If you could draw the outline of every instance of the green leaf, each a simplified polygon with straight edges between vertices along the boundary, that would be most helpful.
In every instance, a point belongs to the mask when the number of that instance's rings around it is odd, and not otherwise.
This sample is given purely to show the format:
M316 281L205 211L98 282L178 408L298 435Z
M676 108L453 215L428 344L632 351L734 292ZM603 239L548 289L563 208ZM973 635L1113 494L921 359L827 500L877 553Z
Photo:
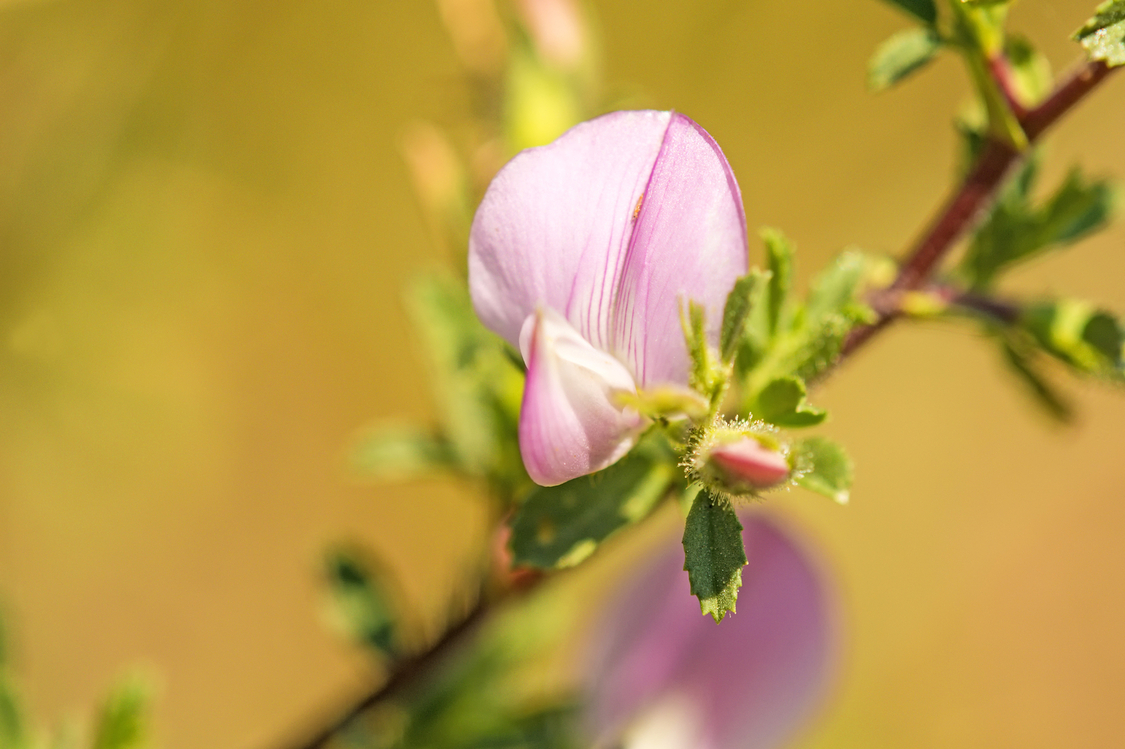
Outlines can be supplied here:
M801 378L794 376L787 376L772 381L759 393L754 405L750 410L753 417L779 426L792 427L803 427L812 426L823 422L827 415L826 411L808 405L806 401L806 384Z
M1073 416L1073 409L1068 403L1040 371L1035 350L1026 342L1021 341L1017 336L1006 335L1001 337L1001 348L1009 368L1025 385L1037 404L1041 406L1048 415L1059 422L1069 422Z
M794 250L792 243L778 230L766 227L760 234L766 248L769 273L767 320L768 332L771 337L777 334L791 287Z
M330 551L325 560L325 575L331 598L333 614L349 637L379 654L393 658L399 655L400 647L397 622L397 607L393 601L389 575L370 560L370 556L356 549L342 547Z
M385 480L414 478L428 473L456 468L457 462L449 444L439 436L417 427L395 425L373 429L359 438L351 451L350 463L361 474Z
M421 279L415 284L408 299L410 311L429 355L434 381L442 437L459 468L470 475L482 475L516 484L526 480L516 447L517 424L523 384L523 375L504 343L481 325L474 312L463 282L439 274Z
M146 740L150 697L150 689L147 684L136 678L128 680L113 690L101 708L97 721L93 749L134 749L142 745Z
M1116 192L1108 182L1087 180L1078 169L1072 170L1054 194L1039 207L1032 206L1030 196L1038 174L1035 159L1030 159L1001 193L992 212L976 233L961 265L962 272L974 289L985 288L991 284L1000 271L1052 248L1067 245L1103 227L1113 213L1116 201Z
M25 739L22 708L12 678L5 670L0 669L0 749L19 749L24 746Z
M753 272L737 280L725 303L720 341L720 350L723 361L730 362L745 334L746 322L752 310L754 301L759 294L759 286L766 279L759 273Z
M1085 25L1074 33L1073 39L1081 44L1091 60L1101 60L1111 67L1125 64L1125 0L1110 0L1099 5L1096 10L1096 15L1087 21Z
M806 306L807 323L811 330L824 324L831 316L840 315L847 317L854 316L857 312L854 306L858 289L864 275L867 259L857 251L844 251L831 264L814 279L811 285Z
M676 474L670 461L653 455L646 445L642 445L616 464L600 472L552 487L541 487L534 489L510 520L511 534L510 546L514 565L548 569L569 568L585 560L603 542L617 531L646 517L665 495Z
M683 538L685 557L684 569L688 572L692 594L699 599L702 614L711 615L716 622L720 622L727 612L735 612L737 593L742 583L742 568L747 562L742 537L742 526L729 500L718 498L705 489L697 495L687 516Z
M1027 306L1019 322L1044 350L1083 374L1090 374L1120 381L1125 380L1125 369L1122 362L1122 349L1125 344L1125 334L1120 323L1110 314L1096 309L1087 302L1071 299L1062 299Z
M853 462L840 445L824 437L817 436L798 441L793 446L797 475L796 482L799 486L828 497L841 504L846 504L850 497L850 489L853 479Z
M1012 80L1017 98L1025 107L1034 106L1046 98L1053 86L1053 77L1049 61L1025 37L1009 34L1005 40L1005 52L1012 74Z
M735 364L736 371L743 374L755 366L762 358L770 347L771 341L768 318L768 304L769 282L773 274L756 269L751 269L750 274L755 280L749 291L749 312L743 327L743 336L736 345Z
M936 22L937 16L937 9L933 0L885 0L918 19L927 24L932 25Z
M868 64L867 83L870 90L879 91L887 89L922 68L934 59L942 44L941 39L932 28L912 28L898 32L879 45Z

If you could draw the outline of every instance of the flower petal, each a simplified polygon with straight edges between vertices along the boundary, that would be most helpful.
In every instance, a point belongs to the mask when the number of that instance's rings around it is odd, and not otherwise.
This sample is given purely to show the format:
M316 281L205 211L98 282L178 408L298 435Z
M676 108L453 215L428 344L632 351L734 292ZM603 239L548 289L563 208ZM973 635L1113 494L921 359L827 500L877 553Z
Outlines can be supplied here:
M668 703L680 705L683 716L704 729L689 742L666 746L687 749L767 749L785 744L822 698L831 656L832 624L826 585L799 546L776 524L762 515L742 515L748 560L739 597L739 611L718 625L700 616L697 602L691 597L679 550L664 557L624 595L617 596L598 634L601 648L590 680L591 728L600 739L647 734L646 723L660 718L659 710Z
M595 348L610 350L609 330L615 296L634 223L634 211L647 185L672 114L668 112L628 111L614 113L577 125L551 144L519 153L494 178L474 218L469 241L469 283L476 312L485 325L516 346L523 321L541 305L559 311Z
M551 310L542 308L525 321L520 338L521 350L528 367L519 425L520 448L524 464L531 478L541 485L550 486L599 470L617 461L633 446L647 422L633 410L616 405L617 393L637 391L633 379L623 365L611 356L594 348L563 318Z
M687 383L690 365L680 322L680 308L692 299L705 307L708 339L716 347L726 298L737 279L748 272L747 235L740 190L724 154L710 135L688 117L674 113L667 129L647 187L629 246L615 304L612 351L629 365L641 388L660 383Z

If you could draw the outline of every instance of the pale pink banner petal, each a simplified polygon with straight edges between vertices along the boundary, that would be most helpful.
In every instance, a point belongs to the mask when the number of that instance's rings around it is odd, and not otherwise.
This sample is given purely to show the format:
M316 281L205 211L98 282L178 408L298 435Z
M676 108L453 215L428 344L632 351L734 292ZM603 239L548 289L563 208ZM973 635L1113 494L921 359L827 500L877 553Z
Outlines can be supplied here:
M689 118L677 113L671 118L639 212L620 281L614 321L614 353L629 365L641 387L667 382L687 383L689 363L680 320L680 309L691 299L705 307L708 342L717 347L725 300L736 280L748 272L747 234L740 190L724 154L709 134Z
M560 312L594 347L609 350L609 325L624 257L629 244L636 207L648 181L671 116L669 112L629 111L612 113L576 126L549 145L526 150L513 158L493 180L474 218L469 240L469 280L474 306L483 323L515 346L523 322L540 304Z
M521 335L521 350L528 367L519 425L519 439L522 458L530 477L540 485L551 486L607 467L622 457L635 443L647 422L633 410L619 405L618 394L636 392L634 381L623 365L611 356L594 348L563 317L548 309L541 309L526 320Z

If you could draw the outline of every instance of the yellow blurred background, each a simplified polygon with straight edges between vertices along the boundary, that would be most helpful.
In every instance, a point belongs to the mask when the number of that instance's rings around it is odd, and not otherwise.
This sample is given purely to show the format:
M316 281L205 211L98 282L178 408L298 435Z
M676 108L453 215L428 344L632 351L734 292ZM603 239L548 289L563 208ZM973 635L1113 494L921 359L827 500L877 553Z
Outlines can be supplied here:
M426 373L401 303L404 283L443 262L415 200L399 148L405 131L420 118L457 126L470 100L437 9L427 0L191 0L0 0L0 593L28 700L42 722L82 713L125 670L139 663L160 676L156 739L163 747L266 747L373 678L369 666L323 627L315 576L322 549L339 538L359 538L387 560L422 619L434 619L465 570L483 530L483 508L451 481L374 485L350 477L344 455L357 430L377 420L430 418ZM1040 417L985 343L950 327L900 325L861 354L815 395L834 417L826 431L847 445L859 467L850 507L799 492L771 497L769 505L808 536L839 583L844 635L835 695L803 745L840 748L882 746L1036 747L1125 745L1125 448L1125 395L1094 385L1073 389L1082 418L1063 430ZM723 147L743 188L749 226L779 225L799 243L802 280L846 245L898 253L947 191L957 154L950 124L967 91L963 70L946 58L899 90L876 96L864 91L865 61L877 43L908 22L881 2L618 0L593 4L602 43L606 89L632 106L678 109L702 123ZM1006 288L1017 293L1065 292L1125 313L1125 223L1016 273ZM1056 181L1074 160L1125 179L1125 80L1111 80L1051 137L1046 181ZM1031 35L1060 69L1079 56L1067 35L1090 15L1092 0L1025 0L1013 9L1013 27ZM572 583L594 592L627 564L628 542L599 555ZM656 521L675 543L674 516Z

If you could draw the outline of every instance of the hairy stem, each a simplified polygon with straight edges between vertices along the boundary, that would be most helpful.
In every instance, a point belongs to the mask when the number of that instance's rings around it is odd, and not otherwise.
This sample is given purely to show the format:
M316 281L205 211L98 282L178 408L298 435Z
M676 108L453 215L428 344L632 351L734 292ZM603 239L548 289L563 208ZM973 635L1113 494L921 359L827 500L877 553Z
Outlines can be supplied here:
M958 240L978 219L994 198L1005 177L1022 154L1010 145L990 139L964 179L911 250L890 288L895 291L916 290L928 283L940 262L953 248ZM1061 81L1049 97L1039 105L1019 117L1019 122L1030 143L1034 142L1051 126L1083 99L1114 70L1101 61L1085 63ZM845 342L841 356L849 356L901 315L893 310L879 316L877 322L855 329Z

